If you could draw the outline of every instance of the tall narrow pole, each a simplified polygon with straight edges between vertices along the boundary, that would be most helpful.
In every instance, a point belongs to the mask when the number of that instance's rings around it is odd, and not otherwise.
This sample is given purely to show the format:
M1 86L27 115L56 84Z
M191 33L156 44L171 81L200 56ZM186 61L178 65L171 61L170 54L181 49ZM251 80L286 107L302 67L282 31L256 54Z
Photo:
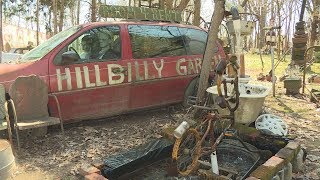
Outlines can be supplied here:
M275 73L274 70L275 72L274 63L274 48L272 44L271 46L271 56L272 70L272 83L273 97L275 97Z

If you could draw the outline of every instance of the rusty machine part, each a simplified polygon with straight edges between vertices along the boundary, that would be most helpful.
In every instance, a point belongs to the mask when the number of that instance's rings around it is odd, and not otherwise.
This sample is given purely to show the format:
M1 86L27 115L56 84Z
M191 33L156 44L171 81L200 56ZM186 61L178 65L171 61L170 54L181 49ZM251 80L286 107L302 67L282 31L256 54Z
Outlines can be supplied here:
M194 128L189 129L180 139L176 139L173 150L172 155L172 159L177 165L177 169L180 174L184 176L187 176L192 173L197 169L198 165L198 160L203 157L208 155L216 151L218 145L222 140L226 136L230 136L230 130L234 125L234 111L238 108L239 102L238 75L238 71L239 67L235 58L229 62L236 73L235 80L231 80L229 83L233 83L235 92L232 96L228 97L227 88L227 81L222 79L223 70L217 71L218 77L217 81L218 95L216 101L220 107L228 108L231 114L227 115L219 115L217 109L211 109L207 107L194 106L194 107L210 111L201 123ZM231 121L227 125L223 124L224 130L215 138L214 134L214 130L217 126L217 123L219 123L226 119ZM223 83L224 89L223 87L224 93L223 95L221 87ZM231 107L230 102L235 103L235 106ZM222 64L221 69L225 68L226 66Z
M292 51L291 64L294 65L303 65L304 61L304 54L307 48L308 36L309 35L305 33L305 23L303 20L304 13L306 4L306 0L303 0L301 9L299 22L296 23L295 29L295 33L293 38L292 39L293 44Z
M196 168L198 163L197 162L200 156L200 151L201 149L197 145L200 140L200 135L196 129L191 128L186 132L182 138L177 139L173 147L172 158L173 160L177 162L177 172L183 176L186 176L192 173Z

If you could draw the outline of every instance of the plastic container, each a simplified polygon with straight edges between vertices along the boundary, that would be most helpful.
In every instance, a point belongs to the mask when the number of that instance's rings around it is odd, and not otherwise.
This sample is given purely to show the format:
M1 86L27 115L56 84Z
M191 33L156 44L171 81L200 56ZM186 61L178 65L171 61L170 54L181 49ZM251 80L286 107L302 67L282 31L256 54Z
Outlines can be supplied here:
M190 124L189 126L188 122L184 121L174 130L173 134L175 137L179 139L180 138L181 138L186 131L188 128L189 130Z
M214 151L210 156L211 161L211 165L212 169L211 167L213 173L217 175L219 175L219 170L217 158L216 151Z
M237 110L235 112L235 122L244 124L248 125L256 120L262 109L265 99L265 98L269 93L270 89L271 88L259 85L244 84L240 83L239 86L240 99L239 100L239 106ZM209 87L206 91L209 93L213 94L213 96L214 100L217 95L217 86L211 86L213 87ZM217 106L219 113L223 115L226 115L230 113L228 109L222 109L218 106ZM233 85L229 84L228 85L228 95L232 94L233 89ZM235 105L231 103L231 107ZM224 91L221 92L224 93Z

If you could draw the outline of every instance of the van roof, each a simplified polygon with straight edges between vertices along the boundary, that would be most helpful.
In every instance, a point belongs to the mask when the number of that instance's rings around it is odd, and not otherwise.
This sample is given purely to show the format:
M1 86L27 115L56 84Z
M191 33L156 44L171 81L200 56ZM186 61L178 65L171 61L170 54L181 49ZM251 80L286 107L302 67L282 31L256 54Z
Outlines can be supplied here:
M131 25L153 25L170 26L184 27L196 29L203 30L202 28L196 26L184 24L175 23L169 22L155 21L151 21L135 20L137 21L131 20L125 20L121 21L116 21L98 22L94 22L83 24L81 25L84 27L98 26L111 25L118 25L122 24Z

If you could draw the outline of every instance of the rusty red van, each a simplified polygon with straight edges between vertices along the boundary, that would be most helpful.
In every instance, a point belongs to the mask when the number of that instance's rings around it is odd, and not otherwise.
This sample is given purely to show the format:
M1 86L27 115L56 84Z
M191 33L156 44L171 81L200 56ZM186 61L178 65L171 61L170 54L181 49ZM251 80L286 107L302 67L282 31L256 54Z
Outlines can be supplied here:
M169 104L183 102L185 95L185 90L190 86L190 82L199 74L204 51L206 46L207 32L195 26L161 22L129 21L103 22L91 23L72 27L57 34L15 61L0 64L0 83L4 85L6 93L17 77L35 74L47 83L49 94L55 94L59 101L61 109L61 116L64 121L94 119L123 113L140 109ZM54 100L49 97L48 109L50 116L58 117L57 105ZM218 50L215 60L224 60L226 57L221 46L217 44Z

